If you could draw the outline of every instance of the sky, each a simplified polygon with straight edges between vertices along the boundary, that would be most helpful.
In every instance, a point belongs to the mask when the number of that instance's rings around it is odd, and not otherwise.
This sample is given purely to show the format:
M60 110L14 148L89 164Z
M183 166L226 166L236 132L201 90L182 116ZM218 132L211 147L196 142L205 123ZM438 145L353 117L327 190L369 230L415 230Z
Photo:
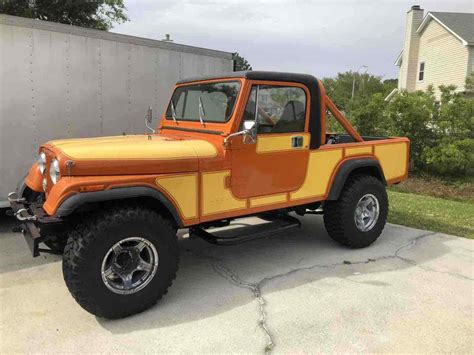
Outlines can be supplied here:
M393 64L403 46L406 12L414 5L420 5L425 11L474 12L474 0L334 0L179 0L124 0L130 22L117 25L111 31L145 38L162 39L168 32L176 43L239 53L248 60L255 70L267 70L297 72L312 74L320 78L334 76L339 72L356 70L365 64L369 73L388 79L398 77L398 68Z

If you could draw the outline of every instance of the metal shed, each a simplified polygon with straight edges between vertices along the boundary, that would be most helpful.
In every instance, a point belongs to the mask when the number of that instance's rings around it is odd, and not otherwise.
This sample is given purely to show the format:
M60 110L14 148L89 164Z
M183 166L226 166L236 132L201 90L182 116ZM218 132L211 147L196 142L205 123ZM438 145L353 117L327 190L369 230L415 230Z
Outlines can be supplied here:
M181 78L199 75L217 74L233 71L232 53L143 38L12 16L0 15L0 207L7 207L6 197L15 187L36 157L39 145L51 139L77 137L85 137L144 132L144 116L149 105L153 107L155 116L159 115L169 99L173 85Z

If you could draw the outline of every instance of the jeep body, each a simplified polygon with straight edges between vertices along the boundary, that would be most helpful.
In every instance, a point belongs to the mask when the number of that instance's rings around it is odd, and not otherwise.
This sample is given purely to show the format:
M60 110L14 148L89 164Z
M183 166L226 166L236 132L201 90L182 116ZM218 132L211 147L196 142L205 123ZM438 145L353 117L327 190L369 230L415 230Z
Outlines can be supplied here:
M60 252L69 258L75 243L84 242L81 238L94 239L94 230L106 240L108 234L105 220L113 224L112 215L133 216L135 221L157 218L162 222L150 226L142 233L173 234L180 228L188 228L198 236L213 240L210 228L227 224L233 219L250 215L289 218L289 212L323 214L329 235L348 247L362 247L370 244L379 236L385 223L387 208L385 186L398 183L407 178L409 158L409 142L407 138L361 137L325 93L322 83L310 75L285 73L250 71L217 76L184 80L177 83L170 101L155 132L147 134L49 141L39 148L40 160L32 166L23 184L9 199L34 256L39 255L41 242ZM169 247L171 259L175 257L174 241L146 239L120 243L134 233L131 226L129 232L105 245L91 246L95 251L103 247L103 252L95 256L101 266L103 295L137 297L151 287L166 287L150 285L162 276L172 280L176 271L171 265L170 275L155 275L159 268L156 251L164 243L158 262L167 259L161 255ZM93 300L83 296L84 290L77 289L82 272L93 278L94 269L74 269L74 262L65 260L68 286L76 299L86 310L101 316L112 318L135 313L142 308L132 307L128 310L115 311L109 306L92 306ZM326 118L329 113L347 130L345 134L327 133ZM141 263L147 263L149 281L140 283ZM140 271L131 271L128 282L120 273L132 264ZM87 236L81 235L84 223L89 231ZM113 265L109 271L104 270L104 263ZM144 216L140 215L141 210L150 211ZM116 291L109 286L115 281Z

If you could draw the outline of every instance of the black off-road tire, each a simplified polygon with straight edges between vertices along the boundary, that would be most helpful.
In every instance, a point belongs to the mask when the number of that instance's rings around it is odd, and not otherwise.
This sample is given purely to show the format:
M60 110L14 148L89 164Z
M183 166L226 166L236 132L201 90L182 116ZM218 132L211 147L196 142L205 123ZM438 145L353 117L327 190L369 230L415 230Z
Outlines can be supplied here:
M375 177L367 175L357 175L349 178L344 187L338 200L325 202L324 209L324 223L327 231L330 237L341 244L350 248L361 248L366 247L373 243L381 234L385 226L388 213L388 199L385 187L383 183ZM380 210L376 224L369 230L365 232L358 229L355 222L354 215L356 207L360 199L367 194L372 194L377 198Z
M131 207L121 207L117 206L106 210L96 217L79 224L71 233L64 252L63 263L63 275L68 289L79 305L89 312L99 317L113 319L121 318L135 314L145 310L152 306L166 293L176 276L179 260L179 255L176 232L176 228L170 220L154 211L137 206ZM158 252L158 265L157 270L150 282L143 289L131 294L118 294L108 289L102 279L101 270L104 257L111 247L116 243L126 238L138 236L145 238L152 243Z

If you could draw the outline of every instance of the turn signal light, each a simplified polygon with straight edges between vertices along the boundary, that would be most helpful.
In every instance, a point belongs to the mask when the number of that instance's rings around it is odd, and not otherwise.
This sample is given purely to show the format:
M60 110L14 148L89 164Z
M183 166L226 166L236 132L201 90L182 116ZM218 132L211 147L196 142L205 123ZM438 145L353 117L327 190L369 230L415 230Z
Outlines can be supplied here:
M105 185L89 185L91 186L87 186L81 187L79 188L79 192L88 192L104 190L105 189Z

